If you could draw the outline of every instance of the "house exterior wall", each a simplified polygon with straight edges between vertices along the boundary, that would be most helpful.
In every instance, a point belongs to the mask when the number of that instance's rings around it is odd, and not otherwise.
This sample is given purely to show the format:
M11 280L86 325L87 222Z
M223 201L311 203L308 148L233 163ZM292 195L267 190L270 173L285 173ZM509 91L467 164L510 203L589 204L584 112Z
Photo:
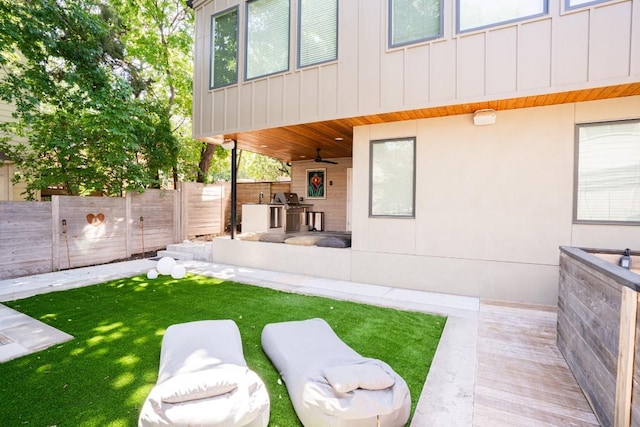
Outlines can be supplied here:
M0 161L0 201L17 201L24 200L22 193L25 191L26 187L25 183L13 184L12 179L16 171L14 164L11 162L6 161L4 162ZM12 114L15 109L13 106L0 101L0 123L5 123L13 120Z
M353 235L351 281L499 299L555 304L557 296L559 245L623 249L640 240L640 226L629 226L573 224L573 190L575 124L640 117L640 96L516 110L499 111L495 126L474 126L470 115L455 116L357 127L354 134L353 179ZM368 213L369 145L371 140L416 136L416 214L414 219L370 218Z
M242 78L244 68L245 20L245 2L238 0L195 0L196 22L193 137L206 137L226 133L338 118L549 93L633 82L640 80L640 9L635 1L610 1L565 12L561 0L549 0L549 15L462 34L455 34L455 0L444 0L444 36L438 39L393 49L387 48L387 16L388 0L339 1L338 60L321 65L298 69L295 63L297 48L295 23L290 30L290 71L245 82ZM209 89L209 75L211 16L239 4L240 24L238 65L241 83L214 90ZM291 0L291 16L296 18L298 1Z
M640 117L640 96L524 109L506 105L498 111L496 125L475 127L469 114L354 127L351 222L352 236L349 280L414 289L534 303L555 304L557 299L559 245L620 249L640 241L640 227L573 224L575 124ZM298 70L295 65L296 33L292 18L290 71L244 82L244 28L239 29L239 84L213 90L209 90L209 37L211 15L239 4L240 24L244 25L245 3L238 0L195 0L196 28L194 93L194 138L339 118L515 98L616 85L640 81L640 8L637 0L613 0L565 12L562 0L550 0L548 15L462 34L455 34L455 0L443 0L444 30L443 38L393 49L387 48L387 0L339 1L339 60ZM411 219L369 218L369 145L371 140L416 136L416 216ZM304 194L304 162L293 162L292 191ZM297 16L297 1L291 0L291 16Z

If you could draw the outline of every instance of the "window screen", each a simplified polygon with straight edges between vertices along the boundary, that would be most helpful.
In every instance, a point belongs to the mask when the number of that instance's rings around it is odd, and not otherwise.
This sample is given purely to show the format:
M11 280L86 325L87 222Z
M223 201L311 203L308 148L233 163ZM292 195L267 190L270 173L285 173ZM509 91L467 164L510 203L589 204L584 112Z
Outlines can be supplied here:
M442 33L441 31L442 13L441 15L442 4L441 0L390 0L389 26L390 36L389 45L392 47L399 46L435 38L440 37Z
M370 216L414 217L415 179L415 137L399 139L372 141L370 156Z
M462 32L501 24L520 20L546 14L548 9L548 0L457 0L458 22L457 32Z
M289 0L254 0L247 3L247 26L246 79L251 79L279 72L289 70L289 35L290 9Z
M576 200L575 219L579 222L609 222L636 223L640 222L640 120L632 121L579 125L577 129L577 145Z
M337 31L338 5L337 0L300 0L299 5L299 52L298 63L299 67L303 67L337 59Z
M238 29L238 9L235 8L216 15L212 16L211 42L210 88L214 88L237 83L237 51Z

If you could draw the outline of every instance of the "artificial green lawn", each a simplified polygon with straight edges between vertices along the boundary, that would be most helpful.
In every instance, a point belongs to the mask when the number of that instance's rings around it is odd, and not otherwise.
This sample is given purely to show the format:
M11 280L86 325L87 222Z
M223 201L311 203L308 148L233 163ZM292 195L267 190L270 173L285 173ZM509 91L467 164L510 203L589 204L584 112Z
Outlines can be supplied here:
M195 275L177 281L166 275L153 280L140 276L72 290L45 294L4 304L75 336L73 340L34 354L0 364L0 426L136 426L141 405L157 379L161 339L166 328L172 324L205 319L233 319L241 331L245 358L249 366L259 374L268 388L271 400L270 426L300 426L283 383L278 381L279 375L262 350L260 340L262 329L267 323L323 317L344 341L363 356L382 359L391 365L410 387L413 413L445 323L442 317L282 292Z

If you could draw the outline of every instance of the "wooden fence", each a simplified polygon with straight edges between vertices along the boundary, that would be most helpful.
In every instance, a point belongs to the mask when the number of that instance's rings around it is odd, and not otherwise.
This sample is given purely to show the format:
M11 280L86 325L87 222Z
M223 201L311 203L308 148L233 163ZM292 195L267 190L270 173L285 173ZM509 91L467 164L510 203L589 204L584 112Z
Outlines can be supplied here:
M168 245L200 236L212 236L224 234L229 229L230 221L231 192L229 183L205 185L197 183L180 183L177 190L148 190L144 193L132 193L123 198L59 196L52 196L52 202L0 202L0 280L53 271L105 263L164 248ZM257 202L261 191L264 195L264 200L268 201L276 191L289 191L289 183L239 183L237 192L238 216L243 203Z
M15 277L103 263L130 257L131 255L159 249L176 241L179 235L178 224L179 208L175 191L149 190L144 193L132 193L123 198L52 196L52 202L0 202L0 280Z

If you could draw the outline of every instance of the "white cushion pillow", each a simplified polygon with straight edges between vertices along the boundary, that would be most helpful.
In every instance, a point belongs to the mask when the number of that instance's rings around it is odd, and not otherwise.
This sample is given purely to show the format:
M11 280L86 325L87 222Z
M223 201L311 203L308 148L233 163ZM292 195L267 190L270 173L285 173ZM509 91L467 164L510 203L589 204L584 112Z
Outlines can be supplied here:
M170 403L176 403L218 396L229 392L237 388L242 379L242 375L246 374L248 368L238 369L232 369L228 366L224 368L217 368L177 375L156 386L160 399L165 402Z
M347 393L359 388L369 390L380 390L388 388L394 385L395 381L392 375L390 374L377 364L373 363L363 363L359 364L344 365L331 367L324 369L323 374L331 386L339 393Z

